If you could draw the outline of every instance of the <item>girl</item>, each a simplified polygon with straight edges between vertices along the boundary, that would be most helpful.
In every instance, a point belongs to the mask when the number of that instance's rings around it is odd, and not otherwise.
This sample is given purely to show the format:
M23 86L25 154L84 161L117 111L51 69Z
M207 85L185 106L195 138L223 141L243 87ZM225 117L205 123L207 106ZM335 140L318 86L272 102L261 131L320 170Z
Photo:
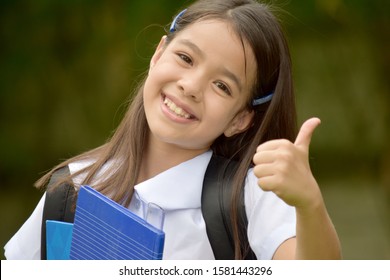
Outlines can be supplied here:
M236 259L245 258L245 252L241 249L239 237L240 226L237 215L240 193L244 192L245 210L248 220L247 234L250 246L258 259L340 259L340 248L337 235L326 210L320 190L310 170L308 153L311 136L320 121L314 118L304 123L296 137L296 116L292 83L290 58L287 44L280 26L267 6L251 0L199 0L178 15L172 24L170 33L163 36L151 59L148 74L136 93L126 115L113 136L106 144L61 163L37 182L36 187L43 188L55 170L68 166L71 174L65 178L77 188L82 184L90 185L119 203L129 207L135 192L143 201L156 203L165 210L165 239L164 259L214 259L201 211L201 194L204 174L213 153L240 163L234 177L232 220ZM6 258L34 259L40 257L40 235L44 195L33 214L5 247Z

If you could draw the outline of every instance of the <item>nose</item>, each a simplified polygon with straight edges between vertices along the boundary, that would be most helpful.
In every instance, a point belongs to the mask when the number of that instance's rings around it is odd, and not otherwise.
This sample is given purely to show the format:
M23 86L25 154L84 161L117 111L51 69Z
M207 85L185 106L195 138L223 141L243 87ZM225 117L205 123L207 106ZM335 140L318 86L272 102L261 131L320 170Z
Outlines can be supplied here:
M182 75L182 77L178 80L177 85L184 96L188 97L192 99L197 102L199 102L202 98L203 94L203 90L205 82L204 83L203 79L204 78L199 75L192 75L188 73L187 75Z

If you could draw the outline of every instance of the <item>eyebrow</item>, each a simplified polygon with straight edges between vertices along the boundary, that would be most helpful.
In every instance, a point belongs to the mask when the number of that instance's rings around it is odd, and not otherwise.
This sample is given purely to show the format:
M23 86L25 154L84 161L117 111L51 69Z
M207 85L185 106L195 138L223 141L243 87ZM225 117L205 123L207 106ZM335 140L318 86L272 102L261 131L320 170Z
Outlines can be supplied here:
M195 44L189 40L185 39L182 39L178 40L178 44L179 43L183 44L190 48L195 52L202 57L204 57L205 56L203 51Z
M223 75L227 77L235 83L241 92L242 89L242 85L240 80L233 72L229 71L226 67L222 66L220 68L222 72ZM190 48L196 53L203 58L205 57L205 55L203 51L195 44L189 40L185 39L181 39L177 42L183 44Z
M237 76L233 73L224 67L222 67L222 70L221 68L223 75L227 76L230 79L235 83L236 83L237 87L238 87L240 92L241 92L242 88L241 82Z

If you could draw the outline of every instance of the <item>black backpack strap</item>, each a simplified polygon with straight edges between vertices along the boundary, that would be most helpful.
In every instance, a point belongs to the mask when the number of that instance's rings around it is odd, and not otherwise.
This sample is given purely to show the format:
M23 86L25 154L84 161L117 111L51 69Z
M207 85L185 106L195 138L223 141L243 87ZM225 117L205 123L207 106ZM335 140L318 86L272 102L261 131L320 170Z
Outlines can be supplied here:
M206 225L207 234L216 259L225 260L235 258L234 249L233 233L230 215L232 191L232 181L235 173L238 167L238 163L213 154L213 155L207 168L204 180L202 194L202 212ZM248 223L245 210L244 197L244 192L241 192L240 203L238 211L239 223L241 226L240 236L242 252L246 253L244 256L245 259L256 259L256 256L250 248L247 233L247 225Z
M76 196L76 192L73 185L69 184L63 184L53 189L53 187L58 181L66 176L70 175L70 172L68 166L58 170L53 173L47 186L46 192L46 196L43 211L41 233L41 259L43 260L47 259L46 250L46 220L54 220L67 222L72 223L74 222L74 209Z

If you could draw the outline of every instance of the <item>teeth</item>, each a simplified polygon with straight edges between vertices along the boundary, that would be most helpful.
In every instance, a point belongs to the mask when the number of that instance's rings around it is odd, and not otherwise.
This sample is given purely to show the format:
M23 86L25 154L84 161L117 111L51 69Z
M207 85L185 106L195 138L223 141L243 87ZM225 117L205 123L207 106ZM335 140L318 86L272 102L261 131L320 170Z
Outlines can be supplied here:
M177 115L184 118L189 119L191 118L191 115L185 112L182 108L178 107L175 103L166 97L165 96L164 103L172 112L173 112Z

